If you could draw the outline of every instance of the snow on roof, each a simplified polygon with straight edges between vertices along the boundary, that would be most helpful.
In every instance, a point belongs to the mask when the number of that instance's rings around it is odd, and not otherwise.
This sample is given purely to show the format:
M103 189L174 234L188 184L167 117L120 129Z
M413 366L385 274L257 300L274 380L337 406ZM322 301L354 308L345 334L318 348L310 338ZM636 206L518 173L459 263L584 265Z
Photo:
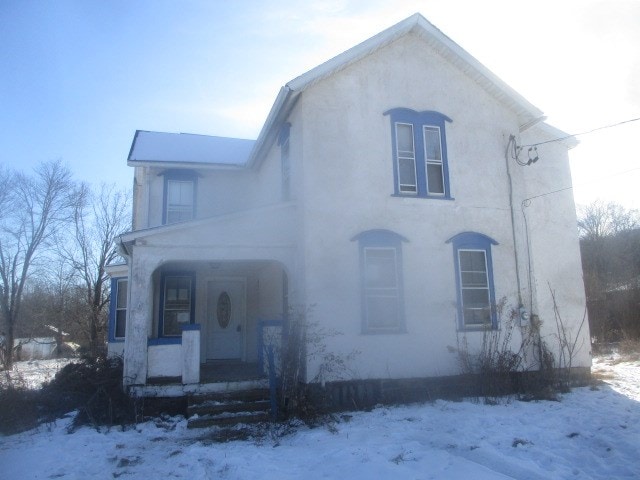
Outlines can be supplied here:
M180 163L189 163L217 165L241 166L245 164L254 145L254 140L180 133L153 132L138 130L135 135L128 159L128 164L145 163L159 163L163 164Z

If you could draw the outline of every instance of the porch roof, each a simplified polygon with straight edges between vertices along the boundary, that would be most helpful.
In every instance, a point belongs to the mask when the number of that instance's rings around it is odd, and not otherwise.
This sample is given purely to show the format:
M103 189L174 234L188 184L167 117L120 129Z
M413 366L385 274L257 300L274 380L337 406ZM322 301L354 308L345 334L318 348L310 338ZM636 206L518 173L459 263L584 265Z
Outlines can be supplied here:
M118 242L123 254L130 255L130 247L137 241L156 241L158 245L168 247L187 248L191 245L212 248L218 247L233 248L292 248L294 245L292 241L293 213L296 206L292 203L281 203L199 219L147 228L130 232L120 235Z

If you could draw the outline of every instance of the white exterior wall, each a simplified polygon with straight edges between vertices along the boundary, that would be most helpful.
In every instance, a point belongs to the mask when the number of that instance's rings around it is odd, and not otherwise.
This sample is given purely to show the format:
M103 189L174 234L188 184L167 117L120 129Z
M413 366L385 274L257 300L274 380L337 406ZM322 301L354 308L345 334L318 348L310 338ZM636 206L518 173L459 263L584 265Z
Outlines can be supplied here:
M505 153L509 135L519 132L515 115L476 84L445 61L414 35L408 35L313 86L302 94L304 172L303 176L305 275L306 303L313 306L311 319L344 334L327 340L342 354L360 350L352 366L358 378L420 377L460 373L456 356L448 351L448 346L456 346L456 293L452 246L445 241L463 231L475 231L489 236L500 243L492 248L496 301L506 296L507 306L518 307L511 215ZM434 110L449 116L454 122L446 124L451 193L455 200L392 197L394 190L390 119L382 113L395 107L406 107L417 111ZM350 241L355 234L375 228L389 229L410 240L402 245L406 333L392 334L363 334L360 301L359 243ZM482 333L466 332L470 347L481 341ZM575 242L561 246L574 255ZM316 365L310 365L308 378L313 378ZM574 212L558 212L571 220Z

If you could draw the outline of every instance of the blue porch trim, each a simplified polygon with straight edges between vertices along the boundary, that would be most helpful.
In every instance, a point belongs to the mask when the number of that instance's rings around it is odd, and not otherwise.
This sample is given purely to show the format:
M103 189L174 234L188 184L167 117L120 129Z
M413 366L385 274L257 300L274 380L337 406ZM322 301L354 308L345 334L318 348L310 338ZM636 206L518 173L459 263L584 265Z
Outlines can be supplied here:
M281 327L281 338L282 336L282 331L284 324L283 319L271 319L269 320L259 320L257 324L257 330L258 366L258 370L260 373L264 372L265 359L264 356L264 349L265 345L264 340L264 329L268 327Z
M173 337L169 337L153 338L148 339L148 346L169 345L178 345L182 343L182 337L178 336Z

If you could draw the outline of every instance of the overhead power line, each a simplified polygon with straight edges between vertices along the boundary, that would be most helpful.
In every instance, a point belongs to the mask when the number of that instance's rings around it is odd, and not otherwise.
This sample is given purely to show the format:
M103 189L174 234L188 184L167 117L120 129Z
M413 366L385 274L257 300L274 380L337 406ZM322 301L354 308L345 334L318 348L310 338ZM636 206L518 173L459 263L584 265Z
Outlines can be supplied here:
M541 145L560 141L575 137L592 133L601 130L615 127L640 120L640 117L626 120L612 124L599 127L595 128L591 130L579 133L569 135L555 139L537 143L527 145L523 145L519 148L530 147L535 147Z

